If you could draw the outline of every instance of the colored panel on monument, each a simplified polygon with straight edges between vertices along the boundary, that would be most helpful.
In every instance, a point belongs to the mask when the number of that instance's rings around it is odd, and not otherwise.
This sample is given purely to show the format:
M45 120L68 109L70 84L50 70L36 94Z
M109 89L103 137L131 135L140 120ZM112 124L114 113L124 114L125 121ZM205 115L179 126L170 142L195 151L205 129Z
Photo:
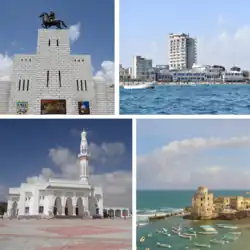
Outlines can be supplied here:
M79 115L88 115L90 114L90 110L89 103L88 101L81 101L79 102L78 103L78 107Z
M66 100L60 99L62 100L41 100L41 113L42 115L51 114L66 114Z
M19 101L17 102L16 103L17 114L26 114L28 111L28 102Z

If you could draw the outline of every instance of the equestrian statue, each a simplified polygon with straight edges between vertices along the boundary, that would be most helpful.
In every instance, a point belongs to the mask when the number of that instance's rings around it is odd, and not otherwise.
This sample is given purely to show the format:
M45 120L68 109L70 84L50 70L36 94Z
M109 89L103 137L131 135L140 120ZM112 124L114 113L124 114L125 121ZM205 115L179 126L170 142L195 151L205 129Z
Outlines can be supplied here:
M67 28L67 25L63 22L65 21L60 20L56 20L55 15L55 13L51 10L49 14L45 12L40 15L39 18L42 18L42 22L41 26L46 29L47 29L53 26L56 26L58 29Z

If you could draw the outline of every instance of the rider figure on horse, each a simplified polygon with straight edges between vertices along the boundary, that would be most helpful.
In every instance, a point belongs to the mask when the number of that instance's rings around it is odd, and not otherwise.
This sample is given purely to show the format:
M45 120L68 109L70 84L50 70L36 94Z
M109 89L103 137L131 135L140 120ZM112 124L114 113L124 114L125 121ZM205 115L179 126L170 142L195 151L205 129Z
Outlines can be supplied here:
M55 21L55 13L51 10L49 14L49 18L50 22Z

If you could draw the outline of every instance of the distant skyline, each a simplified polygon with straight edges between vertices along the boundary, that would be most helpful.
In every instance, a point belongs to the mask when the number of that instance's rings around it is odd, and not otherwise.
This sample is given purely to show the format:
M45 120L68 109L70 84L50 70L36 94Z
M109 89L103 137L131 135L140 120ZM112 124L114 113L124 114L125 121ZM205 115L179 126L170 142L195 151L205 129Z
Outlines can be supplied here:
M95 0L86 0L64 1L56 0L52 1L48 0L41 0L37 1L29 0L24 1L14 0L1 0L1 8L2 12L0 18L1 26L0 49L0 80L9 80L12 67L12 61L14 54L36 54L38 29L41 28L41 20L37 17L43 12L55 11L56 19L62 19L69 28L71 41L71 54L90 54L95 75L99 70L99 76L110 74L111 67L109 62L114 62L114 0L107 0L103 1Z
M220 0L222 1L200 1L196 0L188 1L181 0L177 2L173 1L158 0L154 1L132 0L120 0L120 63L125 67L132 67L132 56L139 55L153 60L153 64L168 64L168 37L169 33L189 33L191 37L197 38L197 59L198 64L219 64L229 68L235 65L250 70L249 60L250 56L249 44L250 38L250 23L248 11L250 7L250 3L246 0L232 1Z
M0 156L1 160L0 169L0 201L5 199L9 187L19 187L22 182L34 183L40 180L46 180L51 177L71 179L79 179L79 163L77 157L80 151L81 130L85 129L88 134L89 151L91 155L89 159L91 173L90 178L90 183L103 187L105 196L104 205L109 206L131 206L132 200L132 121L128 119L124 120L120 119L77 119L73 120L69 119L18 119L14 120L10 119L2 119L0 122ZM113 129L115 127L119 128L120 130Z
M232 190L238 189L247 191L250 190L250 171L249 167L250 161L250 157L249 153L250 147L250 120L214 119L210 120L204 119L181 120L176 119L166 120L161 119L149 120L141 119L137 121L137 189L144 190L162 190L166 189L187 190L193 190L200 186L206 186L213 190L219 190L223 189Z

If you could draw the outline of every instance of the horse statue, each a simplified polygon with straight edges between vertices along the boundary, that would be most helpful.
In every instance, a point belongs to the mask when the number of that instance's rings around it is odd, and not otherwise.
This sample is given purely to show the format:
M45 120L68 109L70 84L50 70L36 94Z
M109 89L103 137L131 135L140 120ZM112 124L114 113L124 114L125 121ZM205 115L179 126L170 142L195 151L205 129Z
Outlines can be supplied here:
M58 29L67 28L67 25L63 22L65 21L59 20L54 20L50 21L50 19L48 13L45 12L43 13L38 17L41 18L42 18L42 22L41 26L46 29L47 29L53 26L56 26Z

